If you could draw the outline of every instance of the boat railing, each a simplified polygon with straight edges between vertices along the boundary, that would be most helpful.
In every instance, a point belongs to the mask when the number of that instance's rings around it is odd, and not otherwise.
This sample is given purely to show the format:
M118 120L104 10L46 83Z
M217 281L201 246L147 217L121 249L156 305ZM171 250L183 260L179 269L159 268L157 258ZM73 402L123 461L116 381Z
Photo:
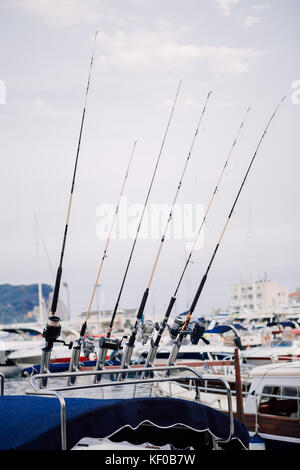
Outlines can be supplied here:
M100 370L68 372L64 372L37 374L30 377L30 383L34 391L28 389L25 394L45 396L54 396L59 400L60 406L61 434L61 440L62 450L67 450L66 419L66 402L61 392L73 390L94 389L98 388L102 389L106 387L143 384L153 384L159 382L171 382L183 376L163 376L156 375L150 378L144 378L126 379L114 382L108 381L98 381L95 383L81 384L57 386L54 388L40 388L39 384L44 379L89 377L97 375L97 377L112 374L112 369L106 370ZM229 433L227 439L215 439L217 444L225 444L231 441L234 431L234 422L231 390L227 381L221 377L209 375L205 376L200 374L192 368L184 365L176 365L174 366L167 366L151 367L140 369L139 372L150 372L148 373L167 371L171 372L183 370L194 375L198 380L209 381L218 381L223 384L227 395L229 422ZM124 375L131 371L131 369L114 369L113 373ZM190 376L185 378L189 380Z
M263 392L259 393L254 391L252 392L247 392L246 394L247 396L251 396L255 402L256 412L256 416L260 411L259 407L261 403L261 399L264 398L276 399L280 402L282 400L297 400L298 404L297 409L297 418L300 418L300 397L299 395L295 396L291 395L276 394L264 393ZM272 414L272 412L269 413Z
M180 386L184 389L191 391L195 391L195 401L199 401L201 404L201 398L198 392L203 392L204 394L212 392L216 395L225 395L225 390L220 388L210 387L207 386L207 381L203 386L192 384L196 381L193 377L188 384L180 383ZM279 394L261 393L246 391L241 391L242 395L245 399L249 396L253 397L253 401L254 400L265 398L273 398L279 400L297 400L299 403L297 409L297 418L300 418L300 396L287 395ZM217 396L214 401L209 403L211 406L218 401ZM169 387L169 396L173 396L171 387ZM232 389L232 396L236 396L236 391ZM175 394L178 396L178 393Z
M3 395L4 393L4 382L5 378L3 373L0 373L0 395Z

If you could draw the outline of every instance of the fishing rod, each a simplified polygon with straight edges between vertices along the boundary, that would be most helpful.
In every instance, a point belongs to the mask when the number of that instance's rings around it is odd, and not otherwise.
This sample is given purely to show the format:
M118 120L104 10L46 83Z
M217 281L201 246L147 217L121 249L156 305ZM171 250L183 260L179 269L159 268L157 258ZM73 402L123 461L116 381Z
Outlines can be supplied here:
M148 190L143 208L133 243L119 292L106 336L101 336L99 343L99 348L100 348L96 365L96 370L101 370L105 362L108 349L115 351L121 348L121 343L124 337L120 340L116 338L111 338L112 331L116 315L123 290L130 265L143 219L151 191L158 167L160 161L172 118L182 82L180 80L176 93L169 117L164 135L156 163ZM95 375L94 381L97 382L101 379L101 375Z
M203 337L204 331L205 333L206 322L204 318L200 318L194 322L194 327L190 329L189 325L191 318L204 287L209 272L223 238L228 225L244 185L257 154L263 140L268 130L268 129L276 114L278 109L285 98L284 96L275 109L269 120L256 148L240 186L235 199L225 223L220 236L206 270L202 278L188 313L185 319L181 324L177 324L172 333L172 339L175 339L173 346L168 359L168 365L174 365L183 339L186 335L190 334L192 344L197 344L201 338L206 344L210 343Z
M131 336L126 344L121 363L121 368L127 368L130 362L136 337L141 322L148 297L151 285L158 263L169 225L173 217L173 213L179 192L181 188L188 164L191 158L193 148L206 110L207 104L212 93L211 90L208 94L197 125L185 163L175 194L167 221L161 239L158 250L150 276L148 283L143 295L137 314L135 324L132 330ZM154 325L152 321L143 322L143 329L142 334L144 338L143 345L153 331Z
M43 336L46 340L46 345L42 350L43 350L40 369L42 374L48 368L51 351L53 347L53 343L58 341L61 331L60 318L54 314L56 314L58 300L62 274L62 267L67 236L73 195L80 151L82 135L86 112L87 100L90 86L92 67L93 67L95 48L98 31L96 31L95 34L91 58L88 77L81 122L77 148L72 180L66 220L60 256L59 265L57 271L53 297L47 324L43 332Z
M151 338L150 350L149 351L145 363L145 367L150 367L154 364L161 338L164 332L177 297L177 294L187 268L191 260L194 251L203 228L214 200L217 193L230 159L248 115L250 111L250 107L249 106L240 125L237 133L229 152L214 190L212 194L200 225L198 232L188 256L174 293L170 300L170 301L163 320L159 327L155 341ZM179 315L175 320L173 325L170 331L177 330L177 325L182 325L182 317Z
M69 371L72 372L77 371L81 348L83 346L85 356L88 357L94 350L94 337L84 338L86 332L87 324L94 298L97 287L104 263L104 262L107 257L107 253L113 229L119 212L119 208L124 191L129 172L133 158L137 142L135 140L132 150L129 161L123 181L118 201L115 210L113 218L108 234L95 282L88 308L85 319L81 327L80 336L73 348L69 367ZM68 384L75 383L75 378L68 377Z

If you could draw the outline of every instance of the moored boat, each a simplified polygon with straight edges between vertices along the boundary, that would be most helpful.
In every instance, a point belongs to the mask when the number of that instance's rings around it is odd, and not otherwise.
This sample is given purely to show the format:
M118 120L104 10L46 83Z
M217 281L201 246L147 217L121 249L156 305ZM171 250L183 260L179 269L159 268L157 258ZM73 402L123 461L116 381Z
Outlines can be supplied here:
M251 436L258 434L264 442L266 450L300 450L300 360L296 362L271 364L252 368L247 379L248 386L242 403L241 421L248 427ZM170 387L163 383L159 385L160 393L168 396L181 397L185 399L196 400L226 412L228 411L226 399L220 390L204 387L199 384L195 387L181 385L177 382ZM233 398L233 409L237 416L237 393Z
M170 445L172 449L210 450L215 449L239 450L248 448L249 436L247 428L233 417L230 388L226 382L222 381L226 387L229 411L227 415L214 408L184 400L165 397L149 397L117 399L86 398L87 390L112 386L102 377L101 383L70 386L61 386L53 388L41 389L38 384L47 376L48 380L70 376L84 377L109 374L109 370L35 375L29 379L33 388L24 395L0 396L1 420L1 449L32 450L64 450L76 448L83 438L91 438L108 439L116 444L114 448L118 449L118 442L128 442L134 445L139 445L146 442L156 446ZM117 386L123 385L152 384L159 381L169 381L169 378L152 378L150 379L125 380L114 384ZM63 397L62 391L73 391L82 389L84 396ZM183 368L189 374L200 377L198 373L184 366L173 366L172 370ZM117 369L115 373L122 373L125 369ZM16 413L17 409L23 409L21 414Z

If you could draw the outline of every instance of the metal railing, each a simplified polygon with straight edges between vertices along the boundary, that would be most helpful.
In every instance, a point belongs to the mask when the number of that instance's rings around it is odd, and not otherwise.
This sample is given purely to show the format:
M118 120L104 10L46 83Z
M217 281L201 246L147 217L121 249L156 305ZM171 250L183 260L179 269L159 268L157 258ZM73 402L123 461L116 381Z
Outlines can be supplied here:
M0 395L3 395L4 393L4 382L5 378L3 373L0 373L1 384L0 385Z
M102 389L106 387L142 384L149 384L159 382L169 382L180 378L175 376L162 377L158 376L152 378L148 378L128 380L129 379L115 382L101 382L77 385L67 385L53 389L40 388L38 382L45 378L50 379L68 377L68 378L77 377L85 377L99 375L103 376L113 374L127 374L132 371L137 372L151 372L174 371L183 370L191 373L198 379L208 381L219 381L224 385L227 396L229 419L229 436L225 439L215 439L216 443L225 444L231 441L234 431L234 421L232 405L232 399L230 386L226 380L220 377L214 376L203 376L190 367L177 365L175 366L169 366L151 367L140 369L117 369L109 370L65 372L41 374L34 375L30 379L30 383L34 391L26 391L26 394L46 396L54 396L59 400L60 406L61 432L61 444L62 450L67 450L66 411L66 403L64 397L60 392L64 391L99 388Z

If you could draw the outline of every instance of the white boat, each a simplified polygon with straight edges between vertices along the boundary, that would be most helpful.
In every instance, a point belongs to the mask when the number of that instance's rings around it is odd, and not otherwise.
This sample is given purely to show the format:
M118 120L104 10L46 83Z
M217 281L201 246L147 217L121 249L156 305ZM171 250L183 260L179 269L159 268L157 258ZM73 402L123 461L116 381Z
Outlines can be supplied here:
M231 389L224 379L222 383L226 388L229 412L227 415L214 408L209 409L200 404L185 400L152 396L152 388L157 382L172 380L168 378L127 379L112 383L104 378L110 375L110 370L94 371L40 374L30 377L31 390L26 390L26 395L4 395L0 397L0 434L0 450L76 450L80 448L123 450L125 444L126 449L139 449L145 444L144 449L150 450L175 449L204 451L213 450L240 450L248 448L249 434L246 426L234 419L231 404ZM99 391L104 391L106 387L134 386L139 384L148 387L149 396L128 398L99 398ZM60 384L58 389L51 387L44 389L43 380L47 377L46 387L51 379L62 379L75 374L79 383L76 387ZM185 372L199 378L201 376L191 368L185 368ZM118 374L128 373L128 369L118 369L114 371ZM93 377L103 376L99 383L93 384ZM89 391L94 391L98 388L98 394L89 396ZM172 370L184 369L184 366L173 366ZM157 368L142 369L148 372L155 372ZM86 447L86 439L95 441ZM83 378L90 379L87 383L81 383ZM111 443L106 447L106 439ZM62 392L69 393L65 398ZM23 413L16 413L19 408ZM171 368L165 367L165 372Z
M21 340L17 342L11 342L6 344L6 364L13 369L18 371L25 367L29 367L40 363L42 351L45 341L42 335L42 329L38 328L34 329L30 328L31 334L35 333L37 340ZM66 347L58 343L53 346L52 360L58 362L66 362L70 357L70 350ZM61 339L69 341L71 339L80 337L78 331L66 323L62 322ZM23 330L17 328L17 331L25 334L28 330L23 327ZM4 366L2 372L5 373L5 369ZM13 331L11 327L9 331Z
M0 372L6 375L12 375L18 372L19 368L17 364L10 358L10 354L21 350L24 354L35 345L37 347L41 347L43 340L41 337L42 331L39 327L35 327L20 325L12 326L3 327L0 331Z
M234 355L234 346L226 346L220 335L212 334L205 334L204 336L210 341L210 345L202 344L190 344L192 343L185 344L184 339L177 357L177 362L180 363L188 361L190 362L194 361L211 360L222 360L230 358ZM156 359L160 364L166 364L167 362L172 348L173 342L165 337L164 343L158 348ZM149 345L145 346L141 344L134 349L134 358L138 361L146 358L149 350Z
M243 401L243 416L241 420L249 429L249 434L253 436L258 434L264 443L266 450L300 450L300 360L295 362L271 364L263 366L255 367L250 371L247 379L248 385L248 390ZM199 401L203 404L228 412L226 397L218 390L211 390L204 387L184 386L177 383L160 383L158 386L160 394L171 397L181 398L194 401ZM237 414L237 396L232 396L233 411Z
M277 337L273 339L266 345L241 351L241 356L245 362L254 366L257 366L269 364L277 362L282 362L300 360L300 329L288 333L295 336L294 337L286 338L286 337L277 335Z

